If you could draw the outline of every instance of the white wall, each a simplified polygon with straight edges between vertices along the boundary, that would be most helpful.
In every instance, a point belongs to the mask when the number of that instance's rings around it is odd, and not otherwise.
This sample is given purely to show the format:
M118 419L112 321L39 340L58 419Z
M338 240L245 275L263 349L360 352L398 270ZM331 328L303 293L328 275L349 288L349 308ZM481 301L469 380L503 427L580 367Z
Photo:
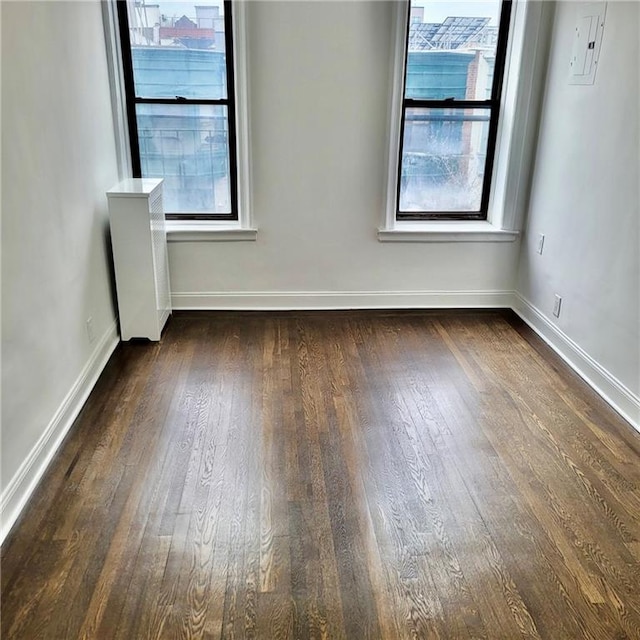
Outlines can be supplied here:
M257 242L217 243L170 243L170 263L174 304L188 306L268 306L283 301L288 305L322 304L322 300L294 296L265 298L261 294L272 292L458 292L509 291L514 288L518 243L403 244L378 242L376 233L383 220L391 62L392 2L347 1L341 2L253 2L248 5L251 136L254 184L253 197L254 221L259 229ZM418 305L440 299L416 294L400 299L383 295L328 297L328 305L389 304L389 300ZM483 298L465 295L446 299L471 305ZM256 292L254 297L231 295L240 292Z
M118 180L100 2L79 2L1 2L2 21L2 502L5 527L61 434L116 340L106 242L106 190ZM95 340L90 342L85 325L87 317L93 317Z
M612 398L630 417L640 423L637 409L640 392L640 209L639 59L640 4L633 2L608 2L603 41L595 84L591 86L568 85L568 73L578 2L560 2L557 7L525 240L522 248L517 289L524 300L519 304L556 343L575 355L588 368L593 364L592 379L598 384L597 376L610 377L610 381L629 402ZM561 315L557 320L552 314L555 293L563 297ZM545 234L544 252L540 256L534 251L539 233ZM611 396L617 391L602 389Z

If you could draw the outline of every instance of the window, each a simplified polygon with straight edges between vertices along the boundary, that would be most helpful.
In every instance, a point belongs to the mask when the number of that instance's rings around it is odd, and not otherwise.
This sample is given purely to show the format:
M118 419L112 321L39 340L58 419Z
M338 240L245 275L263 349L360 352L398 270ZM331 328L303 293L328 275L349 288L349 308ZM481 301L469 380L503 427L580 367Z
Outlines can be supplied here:
M119 0L117 6L133 177L159 177L164 179L164 206L167 218L205 220L238 220L238 175L231 3L227 0L197 0L193 3L169 1Z
M486 220L487 216L496 140L511 7L510 0L463 2L459 0L410 0L407 16L404 71L396 200L396 220Z

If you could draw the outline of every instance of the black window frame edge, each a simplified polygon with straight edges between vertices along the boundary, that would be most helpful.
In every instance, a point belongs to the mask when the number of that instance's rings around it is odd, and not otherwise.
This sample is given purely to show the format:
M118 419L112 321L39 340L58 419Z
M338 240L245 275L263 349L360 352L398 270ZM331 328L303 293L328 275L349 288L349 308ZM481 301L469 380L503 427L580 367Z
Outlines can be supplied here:
M134 179L142 177L136 110L136 104L193 104L218 105L227 106L230 197L231 203L231 212L227 214L211 213L207 214L189 213L164 213L167 220L197 220L202 221L211 220L235 222L239 220L238 200L238 178L236 108L233 37L232 0L223 0L225 31L225 50L227 99L191 99L179 97L169 98L144 98L136 97L127 6L127 0L116 0L118 27L120 39L127 123L131 153L131 168Z
M496 149L498 125L499 121L512 9L512 0L501 0L498 40L496 47L496 58L491 98L487 100L432 100L409 99L405 97L406 89L411 7L411 0L409 0L407 9L404 50L401 115L396 183L395 206L395 221L451 220L480 221L487 220ZM481 108L490 110L489 131L487 141L487 154L485 162L480 211L418 211L404 212L400 211L400 197L406 108Z

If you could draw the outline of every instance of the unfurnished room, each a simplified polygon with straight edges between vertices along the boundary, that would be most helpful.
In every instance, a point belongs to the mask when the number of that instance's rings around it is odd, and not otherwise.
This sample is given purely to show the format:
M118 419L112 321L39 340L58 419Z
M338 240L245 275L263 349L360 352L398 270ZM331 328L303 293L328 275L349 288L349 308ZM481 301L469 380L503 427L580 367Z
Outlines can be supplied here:
M404 640L640 640L640 2L619 0L1 0L1 283L0 636L8 640L287 639Z

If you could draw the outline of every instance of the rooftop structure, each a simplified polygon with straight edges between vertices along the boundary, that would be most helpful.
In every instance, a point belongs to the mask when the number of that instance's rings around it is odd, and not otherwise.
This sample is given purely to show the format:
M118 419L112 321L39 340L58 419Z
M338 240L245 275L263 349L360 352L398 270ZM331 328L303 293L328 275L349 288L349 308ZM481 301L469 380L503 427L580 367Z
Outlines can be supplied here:
M489 25L490 17L455 17L449 16L441 23L428 23L412 21L409 30L409 51L447 50L489 46L494 46L497 39L498 27Z

